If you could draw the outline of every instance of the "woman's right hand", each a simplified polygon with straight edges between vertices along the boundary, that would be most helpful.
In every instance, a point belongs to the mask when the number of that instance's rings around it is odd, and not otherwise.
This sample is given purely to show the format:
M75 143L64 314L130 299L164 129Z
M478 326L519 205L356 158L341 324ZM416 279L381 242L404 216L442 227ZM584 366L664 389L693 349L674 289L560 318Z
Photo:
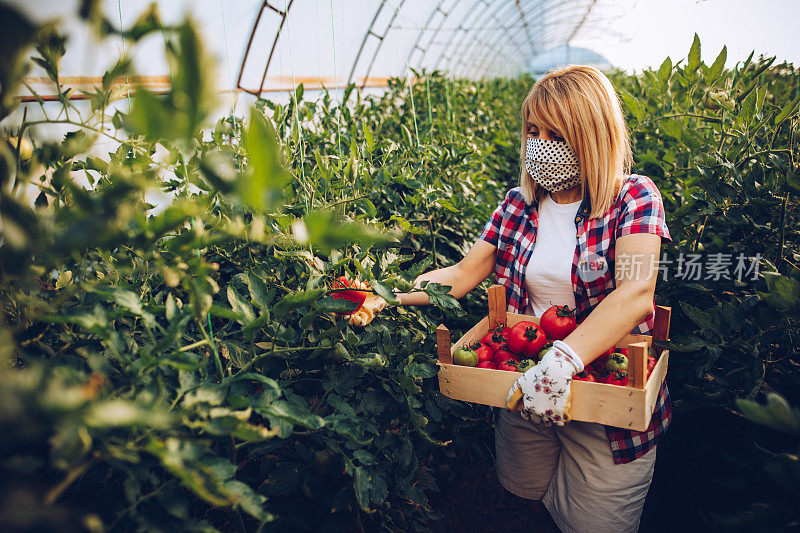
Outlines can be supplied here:
M473 245L461 261L453 265L424 273L415 280L415 287L419 287L422 281L434 282L452 287L449 293L456 299L460 299L488 277L493 272L496 260L497 248L493 245L479 238ZM430 303L428 295L420 291L401 294L401 305L426 305Z

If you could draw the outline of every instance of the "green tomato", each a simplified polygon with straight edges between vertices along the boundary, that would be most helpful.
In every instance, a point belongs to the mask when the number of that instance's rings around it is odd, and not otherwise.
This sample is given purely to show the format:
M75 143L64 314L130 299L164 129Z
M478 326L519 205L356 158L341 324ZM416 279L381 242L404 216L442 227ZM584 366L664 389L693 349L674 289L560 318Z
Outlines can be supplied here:
M552 346L553 342L548 342L539 352L537 356L537 361L541 361L547 351L549 351Z
M463 347L456 350L453 356L453 360L456 365L475 367L478 363L478 357L477 353L473 350L466 347Z
M628 358L624 355L620 353L613 353L608 358L605 363L605 368L607 372L612 373L619 371L627 372L628 366Z
M518 371L523 373L537 364L537 362L531 359L523 359L518 363L517 368Z

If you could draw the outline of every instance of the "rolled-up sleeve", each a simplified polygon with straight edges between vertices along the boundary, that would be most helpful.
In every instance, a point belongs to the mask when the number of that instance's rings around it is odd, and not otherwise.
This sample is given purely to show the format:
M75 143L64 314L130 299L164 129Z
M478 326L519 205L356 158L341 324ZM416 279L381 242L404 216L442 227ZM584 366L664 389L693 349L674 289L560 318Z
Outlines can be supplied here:
M638 180L631 186L625 196L621 214L618 219L615 235L616 239L629 234L642 233L649 233L659 235L666 241L672 241L666 222L662 196L655 184L649 177L640 176Z
M503 232L503 220L509 216L507 214L512 195L510 191L494 211L486 224L479 238L495 246L499 246L500 238Z

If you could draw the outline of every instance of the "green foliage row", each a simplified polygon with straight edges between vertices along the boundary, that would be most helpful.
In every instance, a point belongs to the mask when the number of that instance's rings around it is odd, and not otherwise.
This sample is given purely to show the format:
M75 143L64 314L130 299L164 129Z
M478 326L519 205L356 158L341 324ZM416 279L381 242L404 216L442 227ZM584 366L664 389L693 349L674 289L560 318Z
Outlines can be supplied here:
M796 437L800 419L783 398L800 405L800 369L797 349L800 320L800 228L797 223L800 174L797 143L800 72L788 63L776 63L775 57L754 59L752 55L731 70L725 69L727 51L724 47L710 67L700 60L701 44L696 35L687 58L675 64L668 57L657 70L647 70L637 77L617 73L612 78L621 95L632 135L637 172L653 177L662 194L673 241L661 248L668 275L658 283L657 299L673 308L670 369L668 380L676 404L676 418L708 416L734 424L740 412L753 421L795 435L787 438L764 432L763 425L748 425L745 432L730 435L725 428L725 448L711 453L726 460L721 466L727 473L714 481L721 487L715 500L702 495L706 525L777 530L797 521L796 499L800 488L800 442ZM715 276L704 270L698 280L676 276L681 258L686 259L697 253L707 264L717 254L730 254L729 278ZM682 433L680 422L670 439L683 444L716 438L713 434ZM744 267L749 268L754 257L759 270L735 273L739 255L747 258ZM670 475L697 476L679 466ZM674 481L677 486L693 486L687 478ZM764 395L770 395L766 407L755 402ZM700 455L699 445L689 455Z
M345 273L363 278L392 303L392 290L411 290L413 278L428 268L454 263L466 252L517 171L514 110L531 81L464 82L433 75L408 82L396 78L382 96L363 98L351 85L337 104L327 93L317 101L306 101L299 86L287 106L259 99L246 120L231 115L204 129L217 100L207 57L192 22L162 30L151 10L125 33L133 40L163 30L174 83L166 96L137 89L128 112L114 102L124 96L116 82L133 71L123 57L90 96L91 114L75 106L64 87L59 116L24 122L11 136L34 140L30 158L14 140L2 143L0 281L2 376L0 384L1 483L11 502L0 511L0 524L23 528L140 530L285 529L417 529L437 515L428 503L440 457L454 453L485 457L486 426L479 411L439 395L436 383L434 329L443 319L463 327L475 321L486 301L477 295L462 301L469 314L438 284L424 287L435 305L426 309L389 308L366 328L353 328L335 312L353 311L348 302L332 298L331 279ZM34 59L56 83L66 44L54 29L28 27L8 63L24 63L27 42L36 44ZM173 200L155 216L143 198L153 188L173 195ZM37 130L55 124L72 129L60 143L38 141ZM85 17L105 35L121 31L89 8ZM120 143L106 158L92 155L92 146L103 137ZM34 208L19 193L30 182L41 188ZM18 83L2 84L3 98L16 90L24 70L2 73ZM83 171L93 186L84 190L70 176Z

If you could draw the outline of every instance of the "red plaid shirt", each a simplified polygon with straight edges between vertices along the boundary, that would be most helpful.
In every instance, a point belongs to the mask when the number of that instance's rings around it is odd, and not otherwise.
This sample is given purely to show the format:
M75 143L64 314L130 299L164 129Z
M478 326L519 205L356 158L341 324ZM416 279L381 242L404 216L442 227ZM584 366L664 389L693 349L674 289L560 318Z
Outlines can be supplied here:
M576 249L572 267L572 282L577 311L577 321L581 321L616 287L614 259L616 238L633 233L653 233L671 242L660 191L649 177L634 174L626 177L612 206L602 217L589 219L590 203L587 193L576 214ZM526 268L536 240L538 220L538 202L527 204L519 186L510 190L488 221L480 238L497 247L495 274L496 282L505 286L509 311L524 314L528 303L528 297L524 282ZM643 455L656 444L671 422L671 402L668 389L664 381L649 426L645 432L635 431L606 426L615 464L628 463ZM636 334L651 334L654 324L654 312L630 332Z

